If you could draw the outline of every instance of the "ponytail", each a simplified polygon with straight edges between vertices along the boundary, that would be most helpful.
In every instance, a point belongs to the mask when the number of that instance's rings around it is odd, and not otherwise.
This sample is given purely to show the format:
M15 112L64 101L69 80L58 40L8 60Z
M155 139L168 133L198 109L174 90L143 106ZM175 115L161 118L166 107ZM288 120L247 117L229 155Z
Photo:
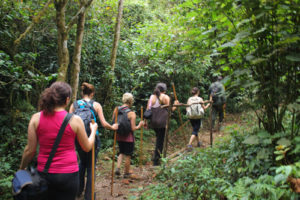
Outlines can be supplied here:
M154 89L154 90L153 94L157 96L158 99L159 97L161 92L160 91L157 87Z
M154 91L153 94L157 96L158 99L160 95L160 93L161 93L166 91L167 89L167 87L165 83L158 83L156 86Z

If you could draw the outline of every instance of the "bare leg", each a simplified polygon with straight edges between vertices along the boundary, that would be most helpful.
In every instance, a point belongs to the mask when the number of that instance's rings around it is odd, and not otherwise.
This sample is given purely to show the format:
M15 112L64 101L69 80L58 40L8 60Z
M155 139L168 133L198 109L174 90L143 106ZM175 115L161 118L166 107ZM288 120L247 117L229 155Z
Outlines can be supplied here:
M125 174L131 173L130 172L130 164L131 156L129 156L125 155Z
M117 168L121 168L122 160L123 162L123 154L119 154L117 162Z
M189 145L192 145L193 141L197 138L198 141L198 138L194 135L193 134L190 138Z

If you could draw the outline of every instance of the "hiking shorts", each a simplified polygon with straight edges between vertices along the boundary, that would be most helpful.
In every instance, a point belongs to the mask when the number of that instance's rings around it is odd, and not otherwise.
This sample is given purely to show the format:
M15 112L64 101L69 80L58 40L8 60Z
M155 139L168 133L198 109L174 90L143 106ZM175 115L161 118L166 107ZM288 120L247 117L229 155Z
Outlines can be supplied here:
M132 156L134 149L134 142L126 142L118 141L119 149L119 154L124 154L128 156Z

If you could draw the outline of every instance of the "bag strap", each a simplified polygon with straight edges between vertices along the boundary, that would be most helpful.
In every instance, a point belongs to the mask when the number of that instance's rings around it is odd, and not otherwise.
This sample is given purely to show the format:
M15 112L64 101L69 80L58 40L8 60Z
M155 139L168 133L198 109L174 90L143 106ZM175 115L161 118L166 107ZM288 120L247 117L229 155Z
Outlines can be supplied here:
M44 169L43 171L44 173L48 173L48 171L50 167L52 160L55 154L62 137L63 134L67 125L68 125L69 121L73 116L74 115L70 113L66 113L68 114L66 115L60 128L58 134L54 143L52 149L50 153Z

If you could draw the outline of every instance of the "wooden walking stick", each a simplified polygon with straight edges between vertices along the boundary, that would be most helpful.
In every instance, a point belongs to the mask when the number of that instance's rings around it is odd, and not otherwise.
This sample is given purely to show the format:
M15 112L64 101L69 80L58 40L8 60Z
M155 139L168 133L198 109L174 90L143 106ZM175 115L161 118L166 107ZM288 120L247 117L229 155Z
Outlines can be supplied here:
M170 105L168 111L168 116L166 126L165 132L165 136L163 146L163 151L162 153L164 158L166 158L167 151L168 145L168 139L169 123L172 111L173 104L171 100L170 102Z
M213 142L213 132L212 128L213 130L212 123L212 104L211 102L210 109L210 144L212 148Z
M178 100L177 97L174 83L172 83L173 91L176 102ZM183 121L182 121L180 109L178 109L178 114L181 125L182 126L183 125ZM186 142L187 144L187 140L186 136L185 131L183 131L184 135L185 144Z
M113 195L113 190L114 176L114 172L115 156L115 151L116 139L117 131L114 131L114 139L113 148L113 152L112 161L113 159L112 166L112 171L111 186L111 195ZM116 107L115 112L115 123L117 123L118 113L118 107Z
M139 165L141 168L142 164L143 150L143 126L141 127L140 138L140 154ZM143 106L141 106L141 121L143 121Z
M91 189L91 194L92 200L94 200L95 196L94 192L95 194L95 144L94 142L92 149L92 178L91 182L92 180ZM96 123L95 122L92 118L92 124Z

